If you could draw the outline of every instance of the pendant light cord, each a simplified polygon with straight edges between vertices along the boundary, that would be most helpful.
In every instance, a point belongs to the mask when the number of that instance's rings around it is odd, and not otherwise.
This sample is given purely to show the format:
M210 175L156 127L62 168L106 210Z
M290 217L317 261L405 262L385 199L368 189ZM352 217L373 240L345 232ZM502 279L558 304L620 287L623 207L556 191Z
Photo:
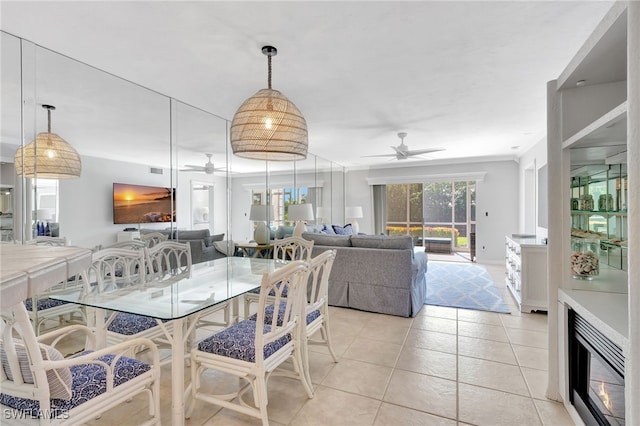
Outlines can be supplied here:
M272 87L272 57L271 55L267 55L268 57L268 89L271 89Z

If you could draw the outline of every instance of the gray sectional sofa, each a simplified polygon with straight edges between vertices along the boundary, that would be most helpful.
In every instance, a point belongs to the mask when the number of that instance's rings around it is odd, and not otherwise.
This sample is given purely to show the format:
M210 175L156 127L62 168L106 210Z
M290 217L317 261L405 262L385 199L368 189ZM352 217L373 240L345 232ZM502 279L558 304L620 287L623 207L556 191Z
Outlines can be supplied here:
M188 242L191 246L192 263L196 264L228 256L216 248L214 243L224 240L224 234L210 235L209 229L197 230L186 230L146 229L140 229L141 234L156 232L167 235L168 239L173 239L179 242Z
M302 233L303 238L314 241L313 256L330 249L336 249L337 253L329 280L329 305L353 308L373 312L408 317L416 316L424 304L426 293L427 256L423 251L414 253L412 236L356 235L332 235L317 233Z

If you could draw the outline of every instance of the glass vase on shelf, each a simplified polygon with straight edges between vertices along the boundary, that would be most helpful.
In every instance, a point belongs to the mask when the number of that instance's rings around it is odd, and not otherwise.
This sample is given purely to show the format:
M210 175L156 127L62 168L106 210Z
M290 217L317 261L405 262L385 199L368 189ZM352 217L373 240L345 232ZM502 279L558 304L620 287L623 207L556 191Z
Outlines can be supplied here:
M599 275L599 261L598 252L600 243L598 239L573 238L572 241L572 252L570 261L571 265L571 271L573 278L580 279L590 280Z

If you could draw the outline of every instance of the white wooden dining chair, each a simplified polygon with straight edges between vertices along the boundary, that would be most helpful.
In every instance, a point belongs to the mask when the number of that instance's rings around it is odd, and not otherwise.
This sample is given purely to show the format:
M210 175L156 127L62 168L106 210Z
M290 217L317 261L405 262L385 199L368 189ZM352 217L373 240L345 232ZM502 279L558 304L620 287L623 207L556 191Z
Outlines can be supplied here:
M328 302L328 283L336 253L336 249L325 251L310 260L309 267L309 277L307 282L305 314L305 321L301 324L302 332L302 351L304 371L309 384L312 385L309 366L308 344L326 346L335 363L337 358L331 344ZM265 307L265 322L272 321L275 309L273 303ZM280 306L278 322L282 322L282 306ZM258 314L253 314L249 319L255 320Z
M37 337L32 329L25 306L20 303L10 308L2 308L0 323L1 332L0 347L0 404L7 424L62 424L75 425L90 422L109 410L132 399L137 395L145 395L148 403L148 417L138 423L145 425L160 425L160 369L158 352L153 343L145 339L137 339L94 351L94 337L90 329L81 325L72 325L63 327ZM78 342L78 337L84 337L85 350L78 354L65 358L57 348L70 347L68 341ZM133 346L146 346L151 354L151 362L144 362L125 356Z
M288 359L292 360L296 374L290 375L300 381L309 398L313 398L313 392L302 370L303 364L300 342L300 320L305 308L305 292L308 275L308 265L302 261L295 261L269 274L265 273L262 278L260 296L256 321L244 320L224 330L202 340L191 351L191 382L186 390L187 403L186 418L190 418L197 401L203 401L261 419L263 425L268 425L268 395L267 382L271 374ZM208 370L215 370L240 378L237 392L220 394L210 392L211 387L216 385L202 375ZM267 303L267 295L273 291L276 305L282 307L282 314L280 323L276 318L266 323L264 314ZM247 391L253 391L253 404L247 403L243 397ZM288 298L282 295L284 287L288 286Z
M112 248L121 248L135 250L141 250L149 246L143 241L141 240L129 240L125 241L121 241L103 247L103 249Z
M163 241L150 248L141 250L146 254L146 261L144 285L165 285L190 276L192 264L190 244L173 241ZM107 321L107 343L112 344L134 338L145 338L153 340L159 348L171 348L171 337L173 333L173 323L169 321L162 321L152 317L130 313L118 312L110 316ZM170 358L165 358L162 362L170 362Z
M162 241L148 248L148 256L147 281L165 281L169 280L174 281L190 276L192 267L191 246L188 242L166 241Z
M307 375L307 379L311 385L309 364L308 345L321 345L326 347L332 357L334 362L338 362L331 343L328 298L328 285L329 279L337 251L334 249L325 251L311 259L310 266L307 294L307 303L305 309L305 321L304 326L306 338L304 342L303 352L304 370Z
M42 236L38 236L24 242L25 245L35 245L56 246L66 246L68 243L66 237L58 237Z
M314 241L310 241L299 237L289 237L284 239L274 240L273 247L273 258L277 261L302 260L308 262L311 258L312 250L314 245ZM244 294L244 318L248 318L251 314L251 303L258 303L259 297L260 289L255 289ZM286 296L286 288L285 290L285 298Z
M159 243L168 240L168 236L164 234L157 232L151 232L149 233L141 234L140 236L140 240L142 241L150 248Z
M77 276L57 284L48 289L41 294L32 297L25 300L25 304L35 331L36 335L40 334L47 321L51 321L59 325L67 323L75 323L86 324L86 317L84 309L80 306L72 303L52 299L48 296L57 292L66 291L81 284ZM54 247L67 245L67 241L66 237L59 237L39 236L25 242L25 245L49 246Z

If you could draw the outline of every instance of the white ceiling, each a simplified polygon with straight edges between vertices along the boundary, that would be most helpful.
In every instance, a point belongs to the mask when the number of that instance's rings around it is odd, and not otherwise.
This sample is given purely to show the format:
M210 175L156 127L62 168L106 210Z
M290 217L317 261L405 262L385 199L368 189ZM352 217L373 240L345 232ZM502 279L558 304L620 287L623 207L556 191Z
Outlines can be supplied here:
M556 79L613 2L525 1L415 1L279 2L157 1L117 2L1 1L0 8L2 30L230 120L240 103L266 85L266 59L259 50L266 44L277 46L278 54L273 60L273 87L283 92L302 110L309 127L309 151L349 167L417 164L417 159L400 163L382 158L365 158L361 155L392 153L390 146L399 144L398 131L408 132L405 142L411 149L446 148L430 155L433 162L466 161L471 158L514 158L546 135L546 81ZM129 114L128 106L122 105L121 113Z

